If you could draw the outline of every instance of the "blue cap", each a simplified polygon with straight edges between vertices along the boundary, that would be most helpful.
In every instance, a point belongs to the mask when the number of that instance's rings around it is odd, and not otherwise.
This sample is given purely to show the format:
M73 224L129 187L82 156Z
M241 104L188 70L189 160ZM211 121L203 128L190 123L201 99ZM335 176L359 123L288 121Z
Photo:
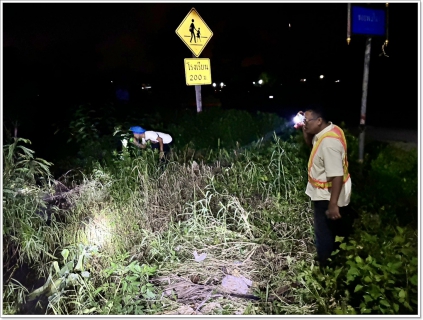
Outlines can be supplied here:
M146 130L139 126L132 126L134 127L130 127L130 131L134 132L132 133L136 133L140 134L145 132Z

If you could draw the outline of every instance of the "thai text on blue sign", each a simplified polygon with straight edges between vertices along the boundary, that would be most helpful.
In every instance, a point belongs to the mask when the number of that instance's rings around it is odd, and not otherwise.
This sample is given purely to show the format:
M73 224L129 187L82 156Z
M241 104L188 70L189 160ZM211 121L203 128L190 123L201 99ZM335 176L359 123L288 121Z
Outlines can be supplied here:
M375 9L352 6L352 34L361 34L371 36L385 36L385 10L381 9Z

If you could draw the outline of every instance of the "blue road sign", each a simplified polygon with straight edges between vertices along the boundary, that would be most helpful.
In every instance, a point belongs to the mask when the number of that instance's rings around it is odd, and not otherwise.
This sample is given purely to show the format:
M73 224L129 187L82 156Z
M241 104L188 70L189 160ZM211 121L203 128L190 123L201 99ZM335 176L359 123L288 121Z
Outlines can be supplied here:
M370 36L385 36L385 10L381 9L364 8L356 6L352 6L352 34L360 34Z

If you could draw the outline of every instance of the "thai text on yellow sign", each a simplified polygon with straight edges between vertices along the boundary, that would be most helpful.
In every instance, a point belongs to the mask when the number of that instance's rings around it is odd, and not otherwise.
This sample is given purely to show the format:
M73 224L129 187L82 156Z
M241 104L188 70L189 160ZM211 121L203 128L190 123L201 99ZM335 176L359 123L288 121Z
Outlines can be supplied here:
M211 74L210 59L206 58L186 58L184 60L186 80L186 85L207 85L211 84L212 79L211 78Z

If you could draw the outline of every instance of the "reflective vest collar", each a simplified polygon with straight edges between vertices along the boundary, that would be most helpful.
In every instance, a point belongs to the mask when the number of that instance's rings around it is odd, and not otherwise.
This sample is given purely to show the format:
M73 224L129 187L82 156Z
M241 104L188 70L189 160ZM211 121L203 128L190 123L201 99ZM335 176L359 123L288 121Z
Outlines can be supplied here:
M330 131L334 128L335 125L331 122L329 121L328 123L329 125L321 131L314 136L312 142L313 146L314 145L316 141L320 139L324 134Z

